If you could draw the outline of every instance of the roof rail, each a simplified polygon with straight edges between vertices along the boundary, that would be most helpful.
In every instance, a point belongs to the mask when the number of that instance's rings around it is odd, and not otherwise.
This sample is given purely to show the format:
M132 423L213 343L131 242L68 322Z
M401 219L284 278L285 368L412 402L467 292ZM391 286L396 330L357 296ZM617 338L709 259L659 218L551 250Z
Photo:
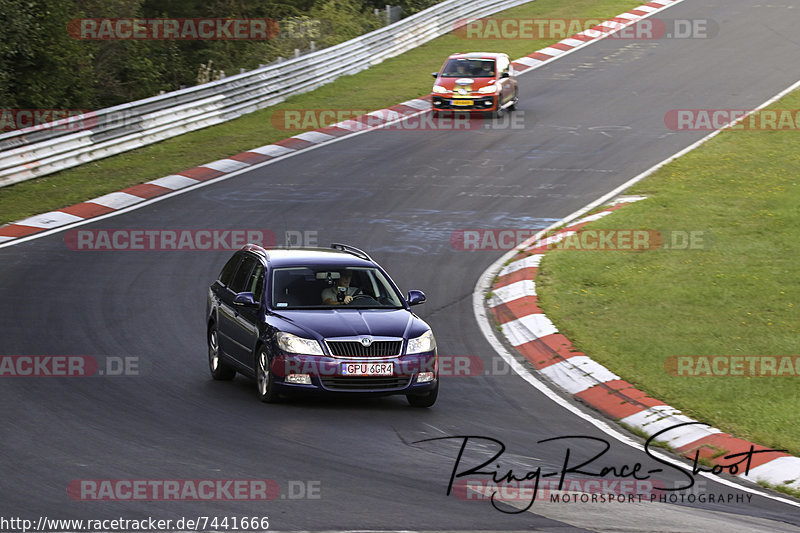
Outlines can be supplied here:
M338 243L332 243L330 248L344 252L349 253L367 261L374 261L367 253L360 249L349 245Z

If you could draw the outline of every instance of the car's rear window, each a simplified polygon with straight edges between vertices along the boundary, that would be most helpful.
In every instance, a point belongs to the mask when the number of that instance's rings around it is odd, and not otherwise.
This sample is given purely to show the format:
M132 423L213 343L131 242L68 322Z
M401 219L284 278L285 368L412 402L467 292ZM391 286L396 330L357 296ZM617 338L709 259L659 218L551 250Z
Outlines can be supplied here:
M478 59L454 58L448 60L443 69L441 75L443 77L495 77L495 63L494 59Z
M274 309L325 308L329 308L340 305L349 308L403 308L403 303L401 297L379 269L367 267L307 267L282 267L273 270L271 304ZM350 276L349 287L339 287L343 284L342 279ZM343 301L345 296L351 296L353 300L345 305Z

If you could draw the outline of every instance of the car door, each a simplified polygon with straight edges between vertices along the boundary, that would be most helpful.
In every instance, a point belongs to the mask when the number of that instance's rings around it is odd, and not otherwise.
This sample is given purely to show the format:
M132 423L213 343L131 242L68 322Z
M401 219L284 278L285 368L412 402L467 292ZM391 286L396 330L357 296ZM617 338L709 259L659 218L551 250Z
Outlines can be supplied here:
M231 325L231 337L235 345L235 358L244 366L253 366L253 350L258 339L260 315L262 312L261 305L264 295L264 285L265 273L263 265L257 260L249 275L244 288L240 292L252 292L258 306L248 306L234 304L234 315Z
M225 265L217 279L210 288L210 292L208 305L210 311L209 316L216 324L218 335L219 350L223 354L230 354L230 341L226 335L222 334L222 330L227 328L227 314L226 310L229 309L232 302L228 288L231 283L241 261L242 255L238 253L232 256Z
M257 263L256 259L249 255L242 254L242 258L230 282L224 290L220 291L218 309L220 346L230 357L239 362L244 360L243 352L244 348L240 345L241 336L239 332L239 318L242 307L233 303L234 297L240 292L246 291L247 284L250 279L250 275Z

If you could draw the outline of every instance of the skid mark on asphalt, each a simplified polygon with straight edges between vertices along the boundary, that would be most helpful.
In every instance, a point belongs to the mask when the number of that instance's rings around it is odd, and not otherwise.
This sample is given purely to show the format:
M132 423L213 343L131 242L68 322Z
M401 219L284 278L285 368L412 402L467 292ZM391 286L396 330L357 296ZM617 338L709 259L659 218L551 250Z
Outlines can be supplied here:
M533 233L552 224L557 219L531 217L520 215L511 215L507 213L488 213L468 210L462 211L448 211L414 209L395 213L388 217L356 218L347 221L357 227L364 227L368 224L383 224L392 235L392 245L371 247L371 250L392 253L401 253L417 255L457 251L450 240L455 232L466 230L495 229L528 230Z

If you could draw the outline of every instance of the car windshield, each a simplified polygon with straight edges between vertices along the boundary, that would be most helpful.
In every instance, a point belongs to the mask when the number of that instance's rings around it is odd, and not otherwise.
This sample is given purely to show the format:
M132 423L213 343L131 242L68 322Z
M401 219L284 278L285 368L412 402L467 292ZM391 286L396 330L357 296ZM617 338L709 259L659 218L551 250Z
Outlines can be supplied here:
M459 59L449 59L442 71L441 77L495 77L495 61L492 59L467 59L461 58Z
M304 266L276 268L273 272L271 304L273 309L328 308L338 307L366 309L379 308L403 308L403 303L401 297L378 268L366 267L313 267Z

